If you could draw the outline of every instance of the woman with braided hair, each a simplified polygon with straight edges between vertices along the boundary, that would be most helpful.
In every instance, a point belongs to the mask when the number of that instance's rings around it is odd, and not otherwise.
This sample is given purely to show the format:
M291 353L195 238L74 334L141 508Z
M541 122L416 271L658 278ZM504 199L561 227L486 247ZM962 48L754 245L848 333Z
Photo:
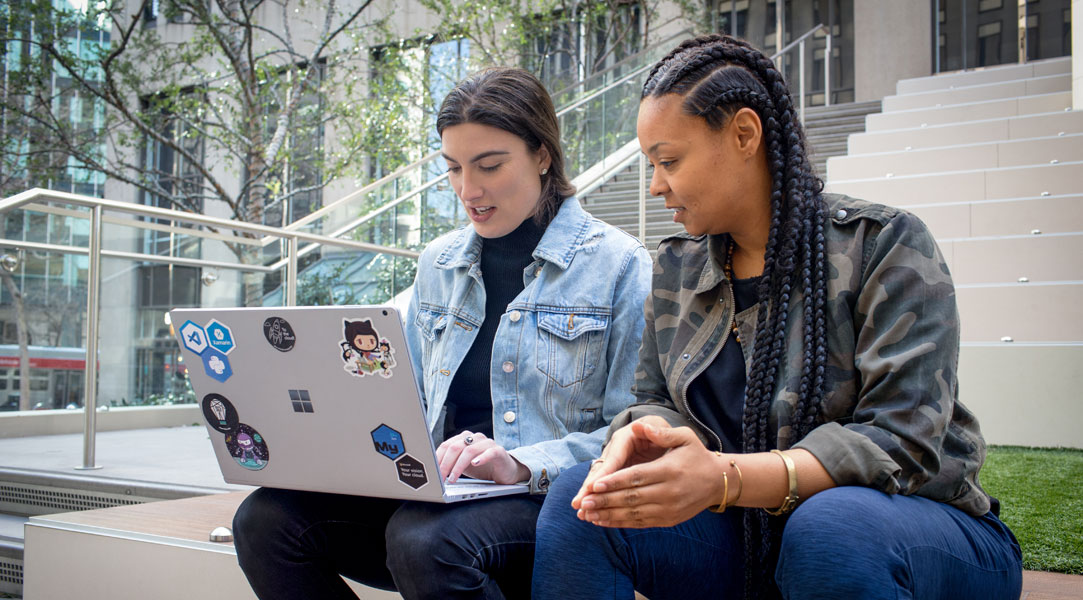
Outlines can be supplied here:
M712 35L685 41L657 64L644 85L637 126L640 145L654 168L650 192L663 198L688 233L664 239L658 249L634 389L638 401L614 419L602 458L567 471L551 488L538 522L533 598L631 598L634 588L650 598L1019 598L1022 578L1019 545L997 516L998 504L978 484L986 448L974 415L957 401L958 317L952 280L932 236L917 218L901 210L824 192L807 159L802 130L783 77L763 54L733 37Z

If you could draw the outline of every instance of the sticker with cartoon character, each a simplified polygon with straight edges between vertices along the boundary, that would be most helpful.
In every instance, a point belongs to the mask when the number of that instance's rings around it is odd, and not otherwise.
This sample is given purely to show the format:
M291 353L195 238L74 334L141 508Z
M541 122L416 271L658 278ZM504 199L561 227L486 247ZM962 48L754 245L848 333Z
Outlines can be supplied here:
M240 466L250 470L260 470L267 466L269 459L269 451L265 439L252 427L239 421L238 412L229 400L221 394L212 393L205 396L201 403L203 413L210 427L223 434L227 450Z
M261 470L266 466L269 460L269 452L264 439L255 429L245 423L239 423L235 431L226 435L225 441L230 454L239 465L250 470Z
M392 349L388 340L380 338L378 333L370 320L360 320L354 321L344 320L344 339L340 342L341 352L345 370L355 376L362 377L369 375L379 374L383 377L388 378L392 375L392 370L396 365Z

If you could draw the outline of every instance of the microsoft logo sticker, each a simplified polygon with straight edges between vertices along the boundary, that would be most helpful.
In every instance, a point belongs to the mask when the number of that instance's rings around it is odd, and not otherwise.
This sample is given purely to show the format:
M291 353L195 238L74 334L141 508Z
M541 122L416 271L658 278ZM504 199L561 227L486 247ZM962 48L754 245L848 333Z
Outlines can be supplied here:
M313 413L314 411L312 402L308 390L296 390L290 389L289 393L294 412L303 413Z

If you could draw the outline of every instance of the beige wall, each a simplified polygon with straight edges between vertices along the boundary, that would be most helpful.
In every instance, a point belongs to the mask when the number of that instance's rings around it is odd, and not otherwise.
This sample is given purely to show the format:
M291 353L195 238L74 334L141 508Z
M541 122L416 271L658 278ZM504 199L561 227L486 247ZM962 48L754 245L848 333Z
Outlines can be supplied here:
M932 50L930 41L932 36L930 8L927 2L900 2L896 0L863 0L854 3L855 51L855 101L878 100L895 93L895 83L901 79L931 75Z

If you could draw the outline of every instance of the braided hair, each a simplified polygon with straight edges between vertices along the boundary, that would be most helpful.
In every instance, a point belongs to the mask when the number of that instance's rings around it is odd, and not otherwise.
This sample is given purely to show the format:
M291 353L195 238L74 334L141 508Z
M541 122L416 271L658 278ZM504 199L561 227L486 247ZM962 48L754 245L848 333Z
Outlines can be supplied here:
M814 174L805 150L804 134L783 76L767 57L747 43L729 36L714 34L686 40L655 65L643 87L642 98L676 94L683 97L682 109L686 114L702 117L710 128L720 131L743 106L755 111L763 124L767 162L771 178L770 206L771 220L763 273L757 288L759 306L751 369L747 385L743 421L743 452L764 452L770 449L768 423L781 363L785 360L785 332L794 294L801 292L803 316L803 359L798 400L787 425L783 414L777 442L780 449L792 446L816 426L823 397L827 351L825 319L826 283L824 227L827 211L821 195L824 183ZM745 598L778 596L778 591L771 578L785 519L768 516L765 511L748 509L744 515Z

